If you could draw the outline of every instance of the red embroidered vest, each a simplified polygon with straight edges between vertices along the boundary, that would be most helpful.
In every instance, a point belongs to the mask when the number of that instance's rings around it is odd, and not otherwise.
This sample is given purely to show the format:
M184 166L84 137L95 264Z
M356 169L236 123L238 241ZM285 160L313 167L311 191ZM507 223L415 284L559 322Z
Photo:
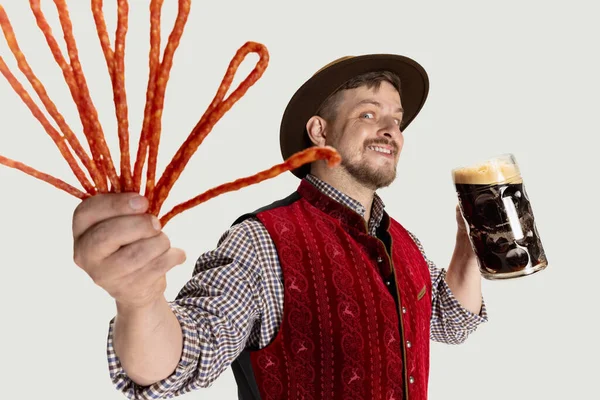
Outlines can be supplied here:
M386 400L427 400L431 306L431 282L428 267L417 246L402 226L386 215L376 238L368 234L365 221L360 215L323 194L303 179L293 200L267 208L255 214L265 226L275 244L282 268L284 287L283 321L275 339L263 349L245 352L252 372L241 372L239 367L234 368L236 379L245 374L262 400L315 400L319 399ZM389 254L385 243L392 249Z

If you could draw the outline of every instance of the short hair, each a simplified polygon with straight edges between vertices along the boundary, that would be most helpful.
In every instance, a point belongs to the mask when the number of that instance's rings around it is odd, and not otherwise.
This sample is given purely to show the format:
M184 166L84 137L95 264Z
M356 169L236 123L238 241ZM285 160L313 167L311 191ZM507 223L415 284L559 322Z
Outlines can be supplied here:
M341 97L343 91L360 87L365 86L370 89L374 88L378 90L382 82L385 81L391 84L398 92L401 96L401 82L399 76L392 72L388 71L376 71L362 74L350 79L337 89L321 104L316 114L321 117L330 122L334 121L337 113L337 108L339 104Z

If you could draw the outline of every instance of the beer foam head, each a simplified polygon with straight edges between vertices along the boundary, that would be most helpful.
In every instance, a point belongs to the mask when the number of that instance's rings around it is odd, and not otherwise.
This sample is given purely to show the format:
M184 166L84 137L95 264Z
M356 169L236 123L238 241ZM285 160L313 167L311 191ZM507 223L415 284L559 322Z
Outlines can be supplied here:
M522 183L519 167L515 164L504 161L488 161L472 166L464 167L453 170L453 178L455 184L477 184L486 185L498 183Z

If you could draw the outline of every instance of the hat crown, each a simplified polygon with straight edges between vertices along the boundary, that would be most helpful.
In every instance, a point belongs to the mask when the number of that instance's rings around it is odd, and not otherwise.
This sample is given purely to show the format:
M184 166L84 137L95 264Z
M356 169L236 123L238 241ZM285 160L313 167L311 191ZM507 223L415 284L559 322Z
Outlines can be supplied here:
M344 56L330 62L321 68L316 72L313 75L313 77L322 71L338 63L355 57L356 56Z

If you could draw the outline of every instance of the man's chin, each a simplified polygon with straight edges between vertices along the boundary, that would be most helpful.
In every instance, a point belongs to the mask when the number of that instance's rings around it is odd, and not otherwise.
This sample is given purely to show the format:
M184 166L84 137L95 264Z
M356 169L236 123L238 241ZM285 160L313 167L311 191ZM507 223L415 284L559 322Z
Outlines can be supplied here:
M381 179L380 181L375 182L374 187L375 185L375 190L383 188L388 187L395 181L396 176L394 175L393 177L385 179Z
M370 189L375 190L386 187L390 186L394 182L396 177L396 173L390 174L383 174L379 171L370 171L370 173L362 173L354 176L357 180Z

